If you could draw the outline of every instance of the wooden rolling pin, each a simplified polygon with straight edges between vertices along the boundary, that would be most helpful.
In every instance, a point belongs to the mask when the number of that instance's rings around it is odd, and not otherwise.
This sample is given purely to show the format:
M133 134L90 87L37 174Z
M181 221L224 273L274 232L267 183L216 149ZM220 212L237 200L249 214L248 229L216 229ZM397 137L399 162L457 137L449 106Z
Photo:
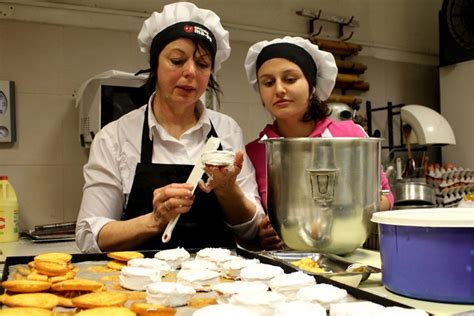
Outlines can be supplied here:
M363 91L368 91L370 88L370 84L367 82L355 82L353 83L336 81L335 87L338 88L345 89L349 89Z
M336 82L353 83L360 82L364 81L358 75L350 74L346 74L338 73L336 78Z
M344 95L336 94L332 93L326 102L339 102L344 103L350 106L352 106L357 105L362 103L362 99L352 95Z
M361 63L343 60L340 60L336 59L336 64L339 70L343 70L341 71L346 72L361 74L364 73L367 68L367 66L366 65Z
M337 55L345 55L343 56L352 55L357 55L362 49L361 45L349 43L341 41L337 41L318 39L315 38L311 40L314 44L318 45L320 49L328 51L333 53Z

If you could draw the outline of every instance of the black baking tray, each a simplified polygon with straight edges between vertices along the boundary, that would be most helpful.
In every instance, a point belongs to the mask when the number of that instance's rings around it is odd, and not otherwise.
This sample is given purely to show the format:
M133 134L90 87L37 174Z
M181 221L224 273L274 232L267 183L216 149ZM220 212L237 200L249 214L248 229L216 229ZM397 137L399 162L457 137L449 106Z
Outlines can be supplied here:
M376 295L348 285L330 279L321 275L311 274L315 279L317 283L324 283L333 285L339 288L345 289L352 296L357 299L369 301L388 307L391 306L395 306L412 309L413 307ZM236 253L244 257L249 258L254 258L258 259L263 263L279 266L283 269L285 273L295 272L300 270L287 264L282 261L276 261L266 256L262 255L258 252L250 251L242 248L238 248Z
M333 285L346 290L352 296L357 299L369 301L385 306L397 306L407 308L412 308L412 307L362 290L330 279L320 275L311 275L316 279L317 283L324 283ZM233 250L234 252L243 257L248 258L254 258L258 259L263 263L275 265L280 267L287 273L295 272L299 270L280 261L276 261L264 256L260 255L259 252L250 251L242 248L238 248ZM34 256L10 256L6 258L2 276L2 281L8 280L10 267L19 264L26 264L34 259ZM71 254L72 256L71 262L96 261L111 260L106 253L80 254ZM139 251L147 258L153 258L158 250L148 250L146 251ZM191 253L195 253L201 249L186 249ZM4 293L3 287L0 287L0 294Z

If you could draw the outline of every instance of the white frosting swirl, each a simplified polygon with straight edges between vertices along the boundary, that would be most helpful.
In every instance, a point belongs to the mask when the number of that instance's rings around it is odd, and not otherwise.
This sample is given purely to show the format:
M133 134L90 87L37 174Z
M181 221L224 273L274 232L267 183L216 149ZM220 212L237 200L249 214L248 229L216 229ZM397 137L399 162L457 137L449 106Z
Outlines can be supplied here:
M210 151L202 153L201 158L202 163L206 165L221 166L228 166L233 164L235 157L235 153L231 151L223 150L217 150L215 151Z

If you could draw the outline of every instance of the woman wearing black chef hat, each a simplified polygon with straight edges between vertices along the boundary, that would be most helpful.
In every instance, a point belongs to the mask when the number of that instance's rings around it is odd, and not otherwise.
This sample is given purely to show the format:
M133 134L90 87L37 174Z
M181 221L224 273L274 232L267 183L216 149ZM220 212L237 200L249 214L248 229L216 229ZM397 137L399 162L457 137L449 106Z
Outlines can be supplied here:
M144 23L138 37L140 50L150 55L150 74L147 86L152 92L148 104L127 114L103 128L94 138L88 163L84 167L85 186L76 228L76 242L83 252L92 252L133 249L153 249L182 247L235 247L234 237L246 240L254 238L263 213L259 198L253 169L244 158L242 132L234 120L223 114L206 109L199 99L206 90L215 93L219 91L214 75L230 54L228 32L224 30L217 15L212 11L198 8L192 3L180 2L164 6L162 13L155 12ZM185 183L194 164L200 156L206 142L211 136L219 137L221 149L237 152L233 168L205 168L212 180L209 187L202 186L192 194L192 185ZM180 217L169 243L163 244L161 238L165 228L179 213ZM214 189L209 193L202 192Z

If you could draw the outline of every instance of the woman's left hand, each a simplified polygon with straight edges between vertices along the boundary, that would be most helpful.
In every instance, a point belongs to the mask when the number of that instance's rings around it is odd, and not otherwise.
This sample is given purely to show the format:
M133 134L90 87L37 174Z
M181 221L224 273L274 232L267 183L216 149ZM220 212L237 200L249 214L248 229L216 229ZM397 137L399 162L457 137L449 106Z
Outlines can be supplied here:
M242 168L244 156L243 152L239 150L236 154L233 165L229 166L216 166L206 165L204 169L206 173L209 177L206 183L201 180L199 183L199 187L204 191L208 193L213 190L218 193L219 192L224 192L227 190L231 190L236 183L236 179Z

